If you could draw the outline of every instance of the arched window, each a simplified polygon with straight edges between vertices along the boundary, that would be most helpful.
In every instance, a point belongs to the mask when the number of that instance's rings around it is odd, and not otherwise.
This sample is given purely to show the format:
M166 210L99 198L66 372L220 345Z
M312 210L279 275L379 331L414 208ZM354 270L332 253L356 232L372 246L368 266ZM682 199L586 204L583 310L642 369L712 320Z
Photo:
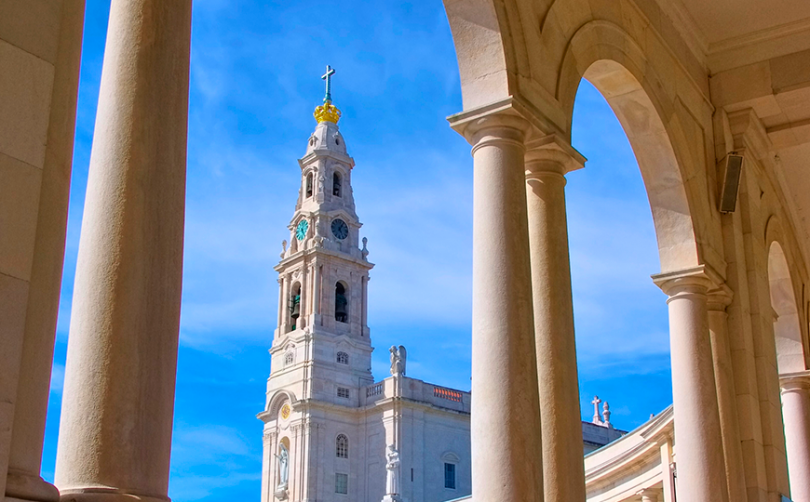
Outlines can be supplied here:
M306 178L306 196L307 198L312 196L313 194L313 174L309 173Z
M340 174L336 171L333 175L333 195L338 197L342 197L341 192L342 187L341 178Z
M337 363L344 364L349 364L349 356L347 353L343 352L339 352L338 351L336 361L337 359Z
M335 295L335 319L339 322L348 323L348 314L346 289L343 283L339 282L336 284Z
M460 462L459 456L451 452L446 452L442 457L444 465L444 478L445 482L444 485L446 489L456 490L457 486L457 467Z
M347 436L343 434L339 434L336 439L336 458L348 458L348 440Z

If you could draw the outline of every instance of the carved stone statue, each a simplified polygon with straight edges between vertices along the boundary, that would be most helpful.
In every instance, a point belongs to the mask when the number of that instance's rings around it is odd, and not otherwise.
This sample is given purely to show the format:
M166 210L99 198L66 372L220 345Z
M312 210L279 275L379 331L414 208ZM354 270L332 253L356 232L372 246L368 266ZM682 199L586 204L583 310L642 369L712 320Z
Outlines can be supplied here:
M406 361L407 353L404 346L400 345L399 347L393 346L389 349L391 365L390 370L392 375L399 376L404 376L406 369Z
M281 442L280 446L280 450L279 454L275 455L278 460L279 483L275 491L276 498L280 500L286 500L287 496L289 465L289 454L285 445Z
M386 486L386 498L393 500L398 500L400 476L400 460L398 452L393 444L389 444L387 453L386 454L387 461L386 466L387 473Z

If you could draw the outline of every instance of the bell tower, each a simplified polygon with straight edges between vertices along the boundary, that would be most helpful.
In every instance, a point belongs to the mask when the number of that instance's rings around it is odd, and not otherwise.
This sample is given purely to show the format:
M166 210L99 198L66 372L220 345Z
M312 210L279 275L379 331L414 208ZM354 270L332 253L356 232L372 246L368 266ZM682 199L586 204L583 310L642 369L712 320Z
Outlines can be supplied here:
M360 240L358 231L362 225L356 214L351 179L354 161L347 153L346 144L337 124L342 113L331 102L330 80L334 70L327 66L327 90L323 105L316 107L314 115L318 123L307 144L306 154L299 161L301 180L298 198L289 228L290 234L289 246L284 242L280 262L274 269L279 273L280 295L278 323L274 338L274 344L305 330L310 333L346 336L359 343L370 344L367 323L367 288L368 272L373 266L367 259L366 239Z
M264 424L263 502L321 500L323 487L317 483L319 469L325 468L314 459L335 447L335 434L343 434L342 438L357 437L356 431L343 428L340 433L330 430L363 405L360 393L372 384L370 331L367 325L369 271L374 267L367 259L366 239L358 237L361 224L356 214L352 185L353 159L348 155L345 141L337 126L341 113L331 100L331 80L334 70L327 66L325 98L314 114L317 124L307 143L306 153L299 161L301 179L298 198L289 227L289 242L284 240L280 261L277 266L279 289L278 321L270 351L271 365L264 411L258 415ZM337 461L346 463L345 458L338 456Z

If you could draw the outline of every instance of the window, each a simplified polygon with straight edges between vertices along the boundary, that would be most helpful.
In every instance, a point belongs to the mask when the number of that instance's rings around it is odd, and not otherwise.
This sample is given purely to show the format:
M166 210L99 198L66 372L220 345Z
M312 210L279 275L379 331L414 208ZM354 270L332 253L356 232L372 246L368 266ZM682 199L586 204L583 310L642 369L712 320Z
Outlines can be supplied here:
M333 175L333 196L341 197L341 187L342 189L341 177L339 173L335 172Z
M444 466L445 488L452 489L456 489L456 464L444 462Z
M339 398L343 398L348 399L350 396L350 392L348 388L341 387L337 387L337 395Z
M337 353L337 357L336 359L337 363L349 365L349 356L347 353L343 352L339 352Z
M312 196L313 194L313 174L309 173L306 178L306 196L307 198Z
M335 493L342 494L348 494L348 475L341 473L336 473L335 484Z
M340 282L336 283L335 296L335 319L339 322L348 323L348 315L346 289L344 285Z
M341 458L348 458L348 440L347 436L343 434L339 434L336 439L336 457Z

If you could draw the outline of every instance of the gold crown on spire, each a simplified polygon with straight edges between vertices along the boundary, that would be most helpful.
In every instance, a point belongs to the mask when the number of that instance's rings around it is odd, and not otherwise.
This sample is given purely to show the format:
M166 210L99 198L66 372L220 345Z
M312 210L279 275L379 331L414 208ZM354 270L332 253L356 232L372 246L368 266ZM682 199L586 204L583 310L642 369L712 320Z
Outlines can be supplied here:
M332 104L331 97L331 77L335 74L335 70L331 66L327 65L325 74L321 78L326 82L326 93L323 101L323 105L316 107L314 112L314 116L318 123L326 121L337 124L341 116L340 110Z
M318 123L325 122L323 121L331 122L337 124L341 116L341 112L338 108L327 101L323 105L315 107L314 116Z

